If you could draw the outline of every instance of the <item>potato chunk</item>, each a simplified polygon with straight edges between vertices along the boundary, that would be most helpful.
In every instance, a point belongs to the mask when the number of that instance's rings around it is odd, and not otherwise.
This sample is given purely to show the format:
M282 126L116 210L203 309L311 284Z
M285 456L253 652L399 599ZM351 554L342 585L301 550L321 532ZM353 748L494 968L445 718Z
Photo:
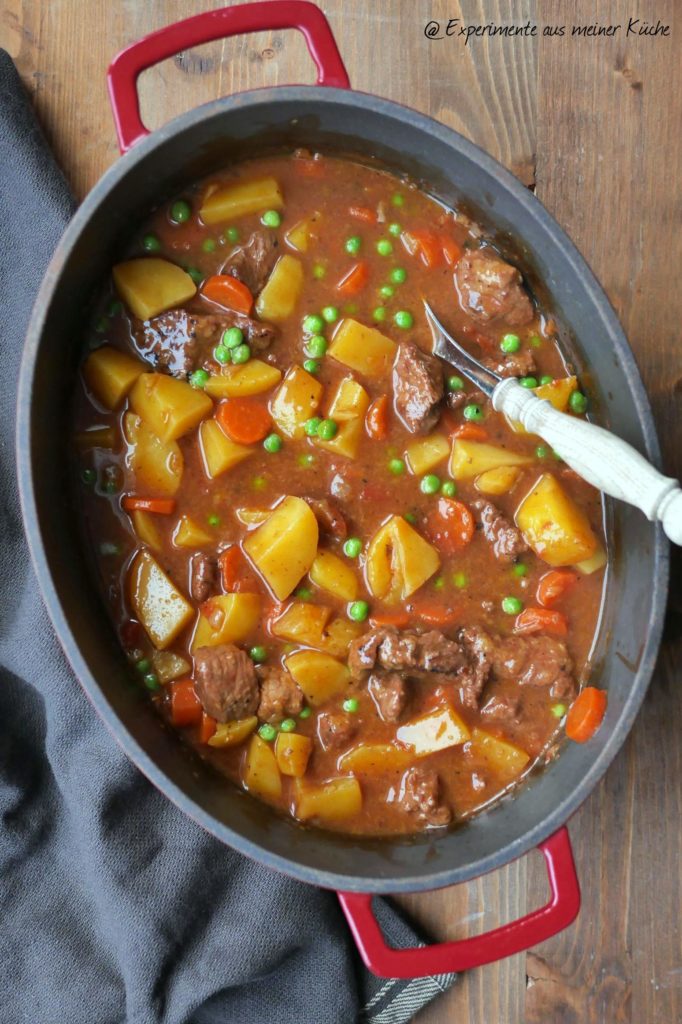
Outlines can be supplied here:
M520 475L520 471L519 467L513 466L501 466L494 469L487 470L475 479L475 486L478 491L485 494L497 495L505 493L511 489Z
M326 441L316 437L314 440L315 444L334 454L340 454L350 458L355 458L364 433L364 417L370 402L370 397L364 388L352 377L348 377L341 381L333 399L328 408L327 417L334 420L338 425L338 431L333 439Z
M135 382L146 369L145 365L139 360L108 345L104 345L90 354L83 367L83 376L87 387L101 405L110 410L115 410L120 406Z
M208 744L213 747L224 748L236 746L242 743L255 731L258 721L256 715L243 719L229 721L225 723L217 723L215 734L208 740Z
M293 366L289 370L273 398L270 407L271 416L283 434L289 438L301 438L304 434L304 425L317 411L323 391L322 384L300 366Z
M271 389L281 380L282 374L278 368L257 359L250 359L247 363L234 365L224 366L220 373L211 375L203 390L214 399L249 396L262 393Z
M405 452L406 459L411 472L417 475L428 473L444 460L448 456L450 449L449 440L442 434L432 434L427 437L415 440L409 443Z
M599 570L605 566L607 561L607 555L605 549L599 544L595 552L591 557L575 564L575 568L585 575L589 575Z
M161 649L167 648L191 620L194 614L194 608L175 586L150 553L143 549L137 554L131 566L128 583L130 599L136 618L140 621L156 648Z
M304 281L303 267L299 260L289 254L285 254L279 258L256 302L256 312L261 319L275 323L279 323L287 319L294 313L299 301Z
M285 237L286 243L299 252L306 253L316 232L315 228L321 217L320 213L316 212L310 216L299 221L291 228L286 233Z
M362 810L362 791L356 778L350 776L333 779L320 785L309 785L296 780L296 816L301 820L317 819L323 822L335 822L355 816Z
M552 566L560 566L580 563L591 558L598 549L599 543L585 513L574 501L552 474L546 473L539 478L530 492L519 505L515 518L516 524L522 531L527 542L539 557Z
M194 519L187 515L183 515L179 519L173 535L173 542L176 547L182 547L194 549L200 548L212 543L214 538L205 530Z
M182 305L196 294L196 286L189 274L173 263L156 257L129 260L114 266L112 273L117 292L134 315L141 320L148 320L167 310Z
M495 469L501 466L522 466L532 463L532 457L519 454L504 448L480 442L464 440L455 438L453 442L450 469L451 474L455 480L467 480L472 479L491 469Z
M368 548L365 569L368 586L372 594L390 604L394 604L408 597L423 585L437 570L440 564L440 558L437 550L400 516L393 516L374 536Z
M308 737L300 734L279 732L275 742L275 755L280 772L284 775L300 778L305 774L312 749L312 740Z
M154 515L148 512L139 509L131 512L130 515L135 533L139 540L153 551L158 553L162 547L162 539Z
M293 601L277 619L272 626L272 633L279 638L303 644L322 649L325 645L324 631L332 610L328 607Z
M374 328L362 324L355 320L346 318L339 325L334 335L328 354L346 366L371 378L378 378L387 375L392 366L397 349L396 343Z
M346 665L327 654L319 651L301 650L286 657L286 666L289 672L304 694L309 704L317 706L345 691L350 681L350 672Z
M191 665L186 659L171 651L163 650L165 651L155 651L152 655L152 659L153 670L162 684L171 682L181 677L187 676L191 671Z
M244 641L255 629L260 621L261 601L259 594L240 592L220 595L210 598L201 605L200 613L192 641L191 647L193 651L203 647Z
M475 756L483 761L497 772L497 774L510 779L515 777L526 767L530 760L530 755L521 748L509 742L477 728L473 728L471 736L471 749Z
M210 419L203 422L200 427L200 442L205 471L210 479L216 478L244 460L254 453L254 448L239 444L228 437L215 419Z
M319 549L310 569L310 578L317 586L344 601L354 601L357 596L358 586L358 579L354 570L348 563L330 551Z
M409 766L415 756L413 750L400 747L392 743L363 743L349 750L339 759L338 766L339 770L362 775L374 775L386 772L398 772Z
M196 427L200 421L210 414L214 406L208 395L184 382L161 373L143 373L136 381L130 393L130 404L133 410L162 442L167 442L176 440Z
M571 395L579 387L576 376L571 376L566 378L560 378L534 389L534 393L537 397L549 401L552 406L559 411L566 412L568 408ZM512 420L505 416L509 425L518 434L530 434L520 422Z
M135 478L136 490L146 496L174 496L180 485L184 469L184 459L179 446L174 441L162 442L143 421L140 416L127 412L123 418L123 432L129 447L126 462Z
M411 748L414 754L422 756L457 745L462 745L470 739L471 734L467 725L451 706L447 706L417 718L399 727L395 737L402 743Z
M282 781L273 748L256 734L251 737L243 772L243 782L248 791L266 800L276 800L280 798L282 793Z
M275 508L266 521L245 538L243 546L245 552L259 571L278 600L284 600L294 589L300 580L309 570L316 556L319 532L317 520L309 505L303 499L293 496L287 496Z
M271 177L248 182L240 182L214 190L204 199L200 211L200 216L205 224L214 224L237 218L247 214L263 212L269 209L280 209L283 205L283 197L277 181Z

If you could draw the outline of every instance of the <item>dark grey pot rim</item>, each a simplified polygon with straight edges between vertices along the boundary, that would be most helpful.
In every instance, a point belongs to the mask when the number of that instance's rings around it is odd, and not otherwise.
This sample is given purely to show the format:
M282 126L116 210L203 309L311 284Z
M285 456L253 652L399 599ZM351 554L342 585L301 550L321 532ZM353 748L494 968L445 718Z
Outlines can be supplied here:
M199 806L161 770L136 741L121 718L111 708L99 684L87 666L63 610L58 590L51 574L39 525L31 453L41 438L34 435L31 417L31 398L36 364L43 338L46 313L77 238L96 209L106 202L112 187L163 143L201 122L227 115L231 110L279 100L305 103L312 99L331 105L341 104L406 121L461 152L497 180L498 187L511 194L529 219L535 219L566 255L606 325L615 354L626 374L631 400L644 435L647 457L660 465L660 450L649 401L632 353L611 304L579 251L536 197L492 157L458 133L430 117L389 100L351 90L313 86L263 87L208 103L179 116L144 139L106 171L77 210L58 245L39 290L28 329L18 384L17 460L21 505L29 547L44 602L59 640L80 683L113 737L143 774L182 811L223 842L264 865L308 883L334 889L379 893L423 891L469 880L511 862L544 841L567 821L599 782L626 739L643 700L655 663L662 633L669 574L669 546L660 527L656 528L651 557L655 567L655 581L645 613L649 625L632 692L611 734L580 783L549 814L520 837L499 847L495 853L458 868L389 882L385 879L351 876L316 869L273 853L239 834Z

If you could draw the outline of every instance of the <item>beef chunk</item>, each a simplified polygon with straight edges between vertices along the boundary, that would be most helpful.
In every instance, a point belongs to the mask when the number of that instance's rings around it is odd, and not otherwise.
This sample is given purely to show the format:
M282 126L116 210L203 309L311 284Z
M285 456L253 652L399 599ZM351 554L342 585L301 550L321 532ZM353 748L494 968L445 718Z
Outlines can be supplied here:
M447 397L447 404L451 410L456 411L465 405L472 403L482 405L488 400L483 392L476 390L468 392L462 389L459 390L448 392Z
M243 651L230 643L216 646L199 648L194 654L194 680L197 694L205 712L221 723L253 715L258 705L259 691L254 664L250 657Z
M134 321L132 328L134 344L140 354L152 363L158 371L167 372L175 376L184 377L194 369L212 360L212 352L225 330L234 326L243 330L245 337L253 351L262 351L270 345L276 334L274 327L233 311L210 315L190 313L183 309L169 311L148 321Z
M199 552L192 557L190 579L190 592L193 599L199 603L206 601L215 592L217 567L215 560L206 554Z
M354 677L361 676L363 672L372 670L377 664L388 671L422 671L450 674L459 672L466 663L466 657L460 645L436 630L423 633L408 630L400 631L391 627L383 627L367 633L351 642L349 650L348 664Z
M484 357L481 361L485 366L502 377L522 377L531 375L536 372L536 365L532 353L528 350L520 350L519 352L510 354L501 359L494 357Z
M399 346L398 354L393 371L393 383L395 410L409 431L413 433L426 433L434 426L440 416L440 405L444 392L443 372L439 359L421 351L415 344L403 343Z
M521 703L518 697L504 694L491 697L481 708L481 713L491 719L504 721L517 725L521 724Z
M522 686L526 685L547 687L552 698L556 700L572 700L577 692L577 686L573 676L573 663L565 644L560 640L546 636L539 635L528 637L515 636L499 639L495 645L492 670L495 677L501 680L511 680Z
M259 667L258 674L261 684L260 701L258 705L257 714L260 720L268 722L280 721L285 718L299 714L302 709L304 701L302 692L287 670L282 668L274 667Z
M384 673L376 672L369 677L368 689L382 720L386 722L399 722L408 700L408 689L407 682L404 676L397 672Z
M490 675L494 654L494 640L480 627L472 626L463 628L458 635L458 640L466 653L467 659L465 666L457 680L460 686L460 698L464 706L474 709L478 708L479 700Z
M420 650L419 646L420 634L388 628L382 631L383 635L378 648L377 657L380 665L385 669L392 670L419 669L420 665Z
M234 248L223 265L220 272L234 276L245 284L255 297L263 289L277 258L277 238L272 232L258 230L252 233L247 242Z
M449 807L440 801L440 780L438 775L434 770L419 766L411 768L404 776L399 797L400 802L403 808L407 813L415 815L418 820L423 821L426 825L437 826L447 825L452 820L452 813Z
M511 326L520 326L528 323L533 317L533 309L530 299L523 287L521 274L518 270L495 255L488 249L466 251L456 266L455 279L462 309L473 318L482 323L501 319Z
M347 535L347 525L344 517L337 503L331 499L326 498L320 499L305 497L316 517L321 531L331 536L343 540Z
M325 750L342 748L351 740L357 728L357 722L352 719L350 715L340 712L324 712L319 715L317 725L319 739Z
M380 629L370 631L352 641L349 647L348 656L348 665L352 675L355 679L362 677L363 673L375 667L379 647L387 631Z
M512 562L521 554L528 550L528 546L523 537L521 531L508 520L491 502L482 499L473 502L470 507L475 511L482 528L486 540L491 544L494 556L499 562Z

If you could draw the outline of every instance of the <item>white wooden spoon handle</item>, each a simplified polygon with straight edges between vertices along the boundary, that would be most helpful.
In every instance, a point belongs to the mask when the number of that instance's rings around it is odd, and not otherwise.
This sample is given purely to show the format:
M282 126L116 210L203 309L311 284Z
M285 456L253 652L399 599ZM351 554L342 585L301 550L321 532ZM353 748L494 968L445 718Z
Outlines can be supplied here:
M539 398L511 377L500 382L495 388L492 399L494 409L521 423L530 432L543 438L575 472L601 491L636 506L652 521L660 521L667 536L676 544L682 545L682 491L676 479L664 476L631 446L617 436L590 422L559 412L547 401Z

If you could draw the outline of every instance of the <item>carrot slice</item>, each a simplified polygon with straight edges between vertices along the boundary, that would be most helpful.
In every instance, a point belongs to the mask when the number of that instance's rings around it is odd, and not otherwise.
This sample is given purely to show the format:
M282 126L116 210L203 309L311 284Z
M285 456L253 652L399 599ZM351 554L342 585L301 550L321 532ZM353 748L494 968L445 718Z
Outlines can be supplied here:
M365 421L366 431L371 438L377 440L385 440L388 434L388 395L382 395L371 403L367 411Z
M571 706L567 715L565 731L568 738L576 742L583 743L590 739L598 729L601 724L605 714L607 705L607 696L605 691L592 687L586 687L580 693Z
M202 713L198 739L200 743L207 744L209 739L213 736L216 730L217 724L216 720L210 716L205 712Z
M514 632L523 635L545 632L560 637L565 637L568 633L568 622L565 615L557 611L539 607L530 607L525 609L517 616L514 627Z
M458 424L451 433L451 436L464 440L484 441L488 439L489 435L487 430L483 427L474 423L466 423Z
M355 206L351 206L348 211L350 216L366 223L373 224L377 223L377 212L367 207Z
M171 723L177 727L181 727L200 724L202 718L203 710L191 679L186 679L172 684L170 691Z
M337 284L337 291L344 296L353 296L358 294L366 284L368 280L369 274L368 264L364 261L358 261Z
M443 551L447 553L453 553L461 550L469 544L473 537L475 530L475 522L469 507L462 502L452 499L441 497L438 501L436 509L430 514L427 521L429 532L435 544Z
M253 303L253 297L247 286L230 274L212 276L205 282L202 288L202 295L211 301L230 309L246 314L250 313Z
M385 626L389 627L392 626L398 629L406 628L410 622L410 617L408 613L403 611L382 611L380 612L375 612L370 616L369 621L370 625L374 628Z
M270 414L264 405L250 397L243 397L229 399L219 404L216 414L216 419L226 434L234 441L241 444L254 444L267 436L271 429L272 421Z
M435 232L425 229L414 229L401 235L405 247L410 254L420 259L429 270L443 264L444 259L442 241Z
M253 592L260 590L260 586L239 546L235 544L222 551L218 557L218 562L223 590L229 593L242 591Z
M159 514L167 515L172 514L175 508L175 499L147 498L143 498L130 495L123 497L122 505L125 511L144 511Z
M442 251L446 263L451 266L458 262L462 255L463 250L462 249L455 240L447 236L442 236Z
M461 609L450 606L437 602L424 599L414 603L414 614L428 624L437 627L446 628L457 624L461 618Z
M537 599L539 604L546 608L550 608L568 591L577 583L579 577L576 572L566 569L553 570L543 575L539 582L537 590Z

